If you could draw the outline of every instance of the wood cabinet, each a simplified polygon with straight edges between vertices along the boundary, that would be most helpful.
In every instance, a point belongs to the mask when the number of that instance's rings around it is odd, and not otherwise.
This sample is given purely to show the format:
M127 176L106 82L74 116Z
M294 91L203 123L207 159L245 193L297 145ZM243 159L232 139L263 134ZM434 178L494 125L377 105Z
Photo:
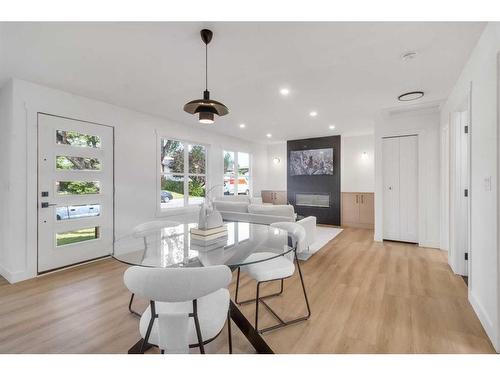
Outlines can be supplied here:
M285 191L269 190L262 190L261 195L263 203L269 203L277 205L282 205L287 204L287 192Z
M374 225L374 193L352 192L342 192L342 203L341 216L342 226L365 228L373 229Z

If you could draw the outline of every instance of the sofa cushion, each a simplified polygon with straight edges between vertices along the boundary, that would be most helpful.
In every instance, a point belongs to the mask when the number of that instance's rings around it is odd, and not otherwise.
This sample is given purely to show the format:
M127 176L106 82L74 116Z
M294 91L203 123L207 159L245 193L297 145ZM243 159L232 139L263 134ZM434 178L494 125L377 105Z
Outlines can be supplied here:
M248 212L254 214L268 215L295 218L294 206L290 205L270 205L252 204L248 204Z
M224 196L217 198L216 201L231 202L241 202L250 203L250 197L246 195L224 195Z
M219 211L224 212L240 212L247 213L248 211L247 206L248 208L249 203L247 202L228 201L224 200L216 200L214 203L215 208Z

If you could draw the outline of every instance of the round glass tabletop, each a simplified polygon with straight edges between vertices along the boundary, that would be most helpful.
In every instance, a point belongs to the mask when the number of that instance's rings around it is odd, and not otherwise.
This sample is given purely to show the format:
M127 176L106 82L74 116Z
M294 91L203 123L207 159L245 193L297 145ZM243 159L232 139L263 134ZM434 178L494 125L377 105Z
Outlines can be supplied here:
M203 238L190 231L197 228L197 223L180 223L163 221L144 223L141 229L115 240L113 257L119 261L127 264L150 267L198 267L214 265L226 265L232 268L236 267L269 260L290 253L292 249L289 244L287 231L281 229L259 224L240 222L224 222L225 230L216 234L210 239Z

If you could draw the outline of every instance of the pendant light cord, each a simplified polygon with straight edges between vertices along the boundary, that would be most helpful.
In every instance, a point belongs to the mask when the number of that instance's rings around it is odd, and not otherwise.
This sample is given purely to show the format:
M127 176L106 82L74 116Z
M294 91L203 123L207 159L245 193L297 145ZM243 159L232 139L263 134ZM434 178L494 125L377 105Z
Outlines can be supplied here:
M206 43L206 89L205 89L207 92L208 88L208 46Z

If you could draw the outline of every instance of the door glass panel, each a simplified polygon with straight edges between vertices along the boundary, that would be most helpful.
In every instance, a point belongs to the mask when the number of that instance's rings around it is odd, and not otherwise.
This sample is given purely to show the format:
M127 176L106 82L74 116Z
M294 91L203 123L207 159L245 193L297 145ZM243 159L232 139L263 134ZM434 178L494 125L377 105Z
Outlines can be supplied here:
M81 157L67 156L56 156L56 169L59 170L83 170L81 171L88 170L86 171L93 170L91 171L97 170L101 170L101 164L98 158L93 158Z
M160 199L162 208L179 207L184 207L184 175L169 175L161 177L161 194Z
M189 176L188 186L189 190L189 197L188 204L200 204L204 202L205 198L205 192L206 180L204 176Z
M96 136L84 134L74 131L56 130L56 143L59 144L74 146L82 147L101 148L101 140L99 136Z
M189 173L196 174L206 174L205 168L206 164L206 150L204 146L198 145L189 145L188 151L189 159Z
M57 246L61 246L85 241L98 239L100 235L98 226L94 227L86 228L65 232L59 233L56 234L56 242Z
M100 192L100 181L56 181L56 190L58 194L63 195L76 195L99 194Z
M97 204L86 204L82 205L77 205L57 207L56 210L56 216L57 220L63 220L83 218L90 217L100 216L101 205Z
M184 173L184 148L183 144L179 141L172 140L162 139L161 156L162 173L166 174L171 173Z

